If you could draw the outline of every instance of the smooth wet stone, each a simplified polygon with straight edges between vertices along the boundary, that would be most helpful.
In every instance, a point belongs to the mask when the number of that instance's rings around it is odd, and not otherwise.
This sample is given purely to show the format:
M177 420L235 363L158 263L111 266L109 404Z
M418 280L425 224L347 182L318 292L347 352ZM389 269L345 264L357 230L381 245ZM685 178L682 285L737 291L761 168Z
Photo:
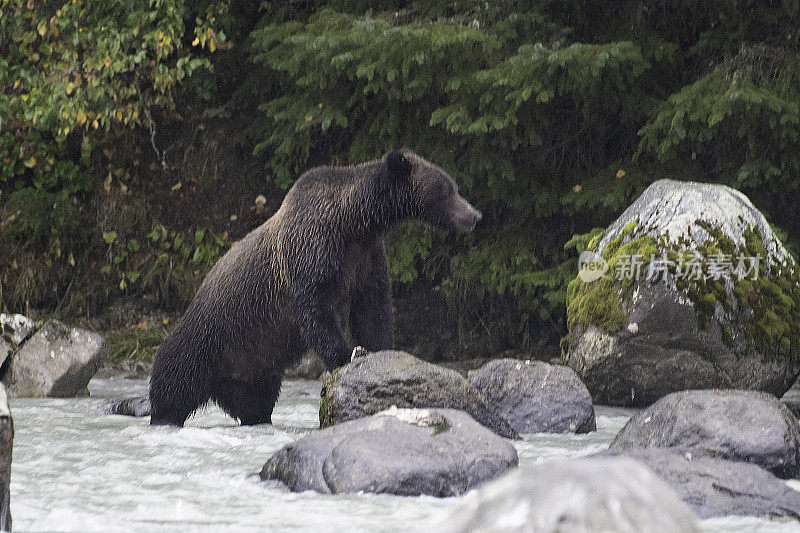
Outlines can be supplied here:
M752 391L724 390L694 390L670 394L649 407L637 413L623 428L611 444L612 449L628 450L634 448L680 448L690 450L695 456L702 455L754 463L784 478L797 477L800 473L800 425L794 415L776 398L768 394Z
M320 406L320 426L325 427L374 414L394 406L401 408L450 408L464 410L477 421L501 436L514 439L518 435L507 421L492 410L486 399L469 381L456 371L424 361L402 351L386 350L355 358L352 362L336 370L323 381Z
M638 462L621 458L579 458L553 461L512 472L472 493L446 520L434 526L431 530L454 533L541 533L564 532L611 532L692 533L699 532L698 521L692 512L665 483Z
M0 313L0 330L2 330L2 334L0 337L4 338L14 345L19 345L27 339L35 329L35 325L32 320L20 314L8 314Z
M145 396L137 397L129 398L114 402L107 406L105 410L106 414L112 414L137 417L145 417L151 415L151 406L149 397Z
M471 375L471 384L485 396L490 407L507 421L516 432L523 433L585 433L596 430L594 409L590 393L571 368L535 361L524 361L513 359L501 359L487 363Z
M594 457L628 457L639 461L654 472L673 489L678 496L701 518L728 516L786 517L800 520L800 493L766 470L754 464L696 455L690 452L667 448L634 448L627 450L616 449L602 452Z
M600 254L619 237L619 245L631 244L633 249L647 237L670 245L655 244L657 250L670 250L677 257L710 243L709 250L718 249L721 236L734 247L728 259L717 257L725 297L718 298L696 283L693 292L679 285L675 269L647 280L647 266L635 278L629 257L616 259L628 263L627 279L613 281L613 287L593 294L622 314L622 324L602 322L613 314L607 311L594 315L586 309L596 308L602 303L577 297L589 294L604 282L575 280L575 304L568 307L569 330L565 339L567 364L577 372L598 404L645 407L671 392L692 389L730 388L766 391L779 397L788 390L800 372L800 344L785 337L780 343L753 336L752 331L762 331L750 323L754 307L783 314L773 317L789 325L793 319L787 313L783 297L775 296L775 291L754 285L749 289L729 270L737 268L739 255L751 256L744 235L753 233L763 244L759 280L770 279L775 286L798 283L798 266L762 214L743 193L721 185L659 179L654 183L607 229L592 250ZM606 270L608 281L620 276L617 262ZM746 290L748 296L740 301L734 288ZM701 276L714 276L707 265ZM649 264L650 255L639 259ZM744 280L752 282L752 272ZM691 277L681 276L682 283Z
M260 474L261 480L280 480L293 491L312 490L323 493L340 493L365 492L415 496L423 494L440 497L460 495L518 465L517 451L510 441L499 437L463 412L451 409L392 409L375 415L343 423L311 433L275 453L265 464Z
M11 355L11 369L4 377L10 397L71 397L88 394L87 384L101 366L104 355L102 349L103 340L100 335L83 329L71 328L55 320L49 320Z
M326 370L325 365L321 358L312 351L307 351L301 358L296 365L287 368L284 372L284 378L295 378L316 380L320 378Z

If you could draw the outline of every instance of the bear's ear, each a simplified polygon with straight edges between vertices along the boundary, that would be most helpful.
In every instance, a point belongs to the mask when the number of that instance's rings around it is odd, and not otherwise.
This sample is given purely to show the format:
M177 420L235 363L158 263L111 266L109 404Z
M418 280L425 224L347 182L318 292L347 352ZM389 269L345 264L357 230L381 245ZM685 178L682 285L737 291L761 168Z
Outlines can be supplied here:
M412 167L411 163L401 150L391 150L385 157L386 164L391 177L397 180L400 180L408 178L411 172Z

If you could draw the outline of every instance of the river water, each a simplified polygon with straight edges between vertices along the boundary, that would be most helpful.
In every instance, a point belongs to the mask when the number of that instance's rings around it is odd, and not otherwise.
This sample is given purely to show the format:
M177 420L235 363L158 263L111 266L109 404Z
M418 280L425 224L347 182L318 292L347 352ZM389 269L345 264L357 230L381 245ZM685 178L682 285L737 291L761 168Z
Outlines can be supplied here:
M139 532L184 531L289 531L293 532L346 531L430 531L458 505L461 498L405 497L364 494L330 496L313 493L291 493L278 482L261 482L254 476L272 453L318 426L319 381L286 380L273 416L274 426L240 427L215 407L208 408L189 420L183 429L148 426L149 418L139 419L101 413L108 400L147 394L147 380L93 380L89 384L91 397L74 399L18 399L10 401L16 429L11 486L13 531ZM585 435L528 435L516 443L521 464L533 464L559 457L584 455L605 449L634 410L597 407L598 431ZM703 529L710 532L797 532L800 528L797 522L735 517L703 521ZM800 491L800 481L790 483Z

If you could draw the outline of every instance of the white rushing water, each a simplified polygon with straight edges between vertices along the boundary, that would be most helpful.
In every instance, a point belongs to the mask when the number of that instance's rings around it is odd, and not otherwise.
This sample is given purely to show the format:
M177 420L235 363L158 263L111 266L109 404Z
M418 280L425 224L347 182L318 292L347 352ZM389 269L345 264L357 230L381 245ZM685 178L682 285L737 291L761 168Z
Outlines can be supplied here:
M149 420L101 414L109 400L147 394L147 380L93 380L90 384L91 397L71 399L18 399L10 401L16 430L12 468L11 499L14 531L146 532L177 531L348 531L427 531L459 504L460 498L407 497L361 494L331 496L312 493L292 493L276 482L261 483L255 475L272 453L318 426L319 381L285 381L273 418L274 426L240 427L215 407L206 409L187 422L186 428L149 427ZM521 464L533 464L557 457L584 455L605 449L634 411L599 406L597 413L598 431L585 435L528 435L516 442ZM796 522L731 517L703 522L705 531L787 532L800 530Z

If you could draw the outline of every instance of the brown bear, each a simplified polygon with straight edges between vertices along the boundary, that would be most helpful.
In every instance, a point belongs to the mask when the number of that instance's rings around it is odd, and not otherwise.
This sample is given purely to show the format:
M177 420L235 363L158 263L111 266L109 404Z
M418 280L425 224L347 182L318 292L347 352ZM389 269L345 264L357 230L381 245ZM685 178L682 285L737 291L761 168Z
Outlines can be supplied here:
M465 232L472 230L482 215L459 194L454 180L444 170L408 150L392 150L381 159L352 166L324 166L305 171L288 192L277 213L233 246L212 268L174 331L157 351L150 384L151 424L181 426L197 408L213 400L228 414L246 425L270 423L285 367L297 361L307 348L314 349L330 371L348 362L351 354L336 316L349 308L349 326L353 342L372 351L392 348L394 328L393 309L383 236L393 224L411 218Z

